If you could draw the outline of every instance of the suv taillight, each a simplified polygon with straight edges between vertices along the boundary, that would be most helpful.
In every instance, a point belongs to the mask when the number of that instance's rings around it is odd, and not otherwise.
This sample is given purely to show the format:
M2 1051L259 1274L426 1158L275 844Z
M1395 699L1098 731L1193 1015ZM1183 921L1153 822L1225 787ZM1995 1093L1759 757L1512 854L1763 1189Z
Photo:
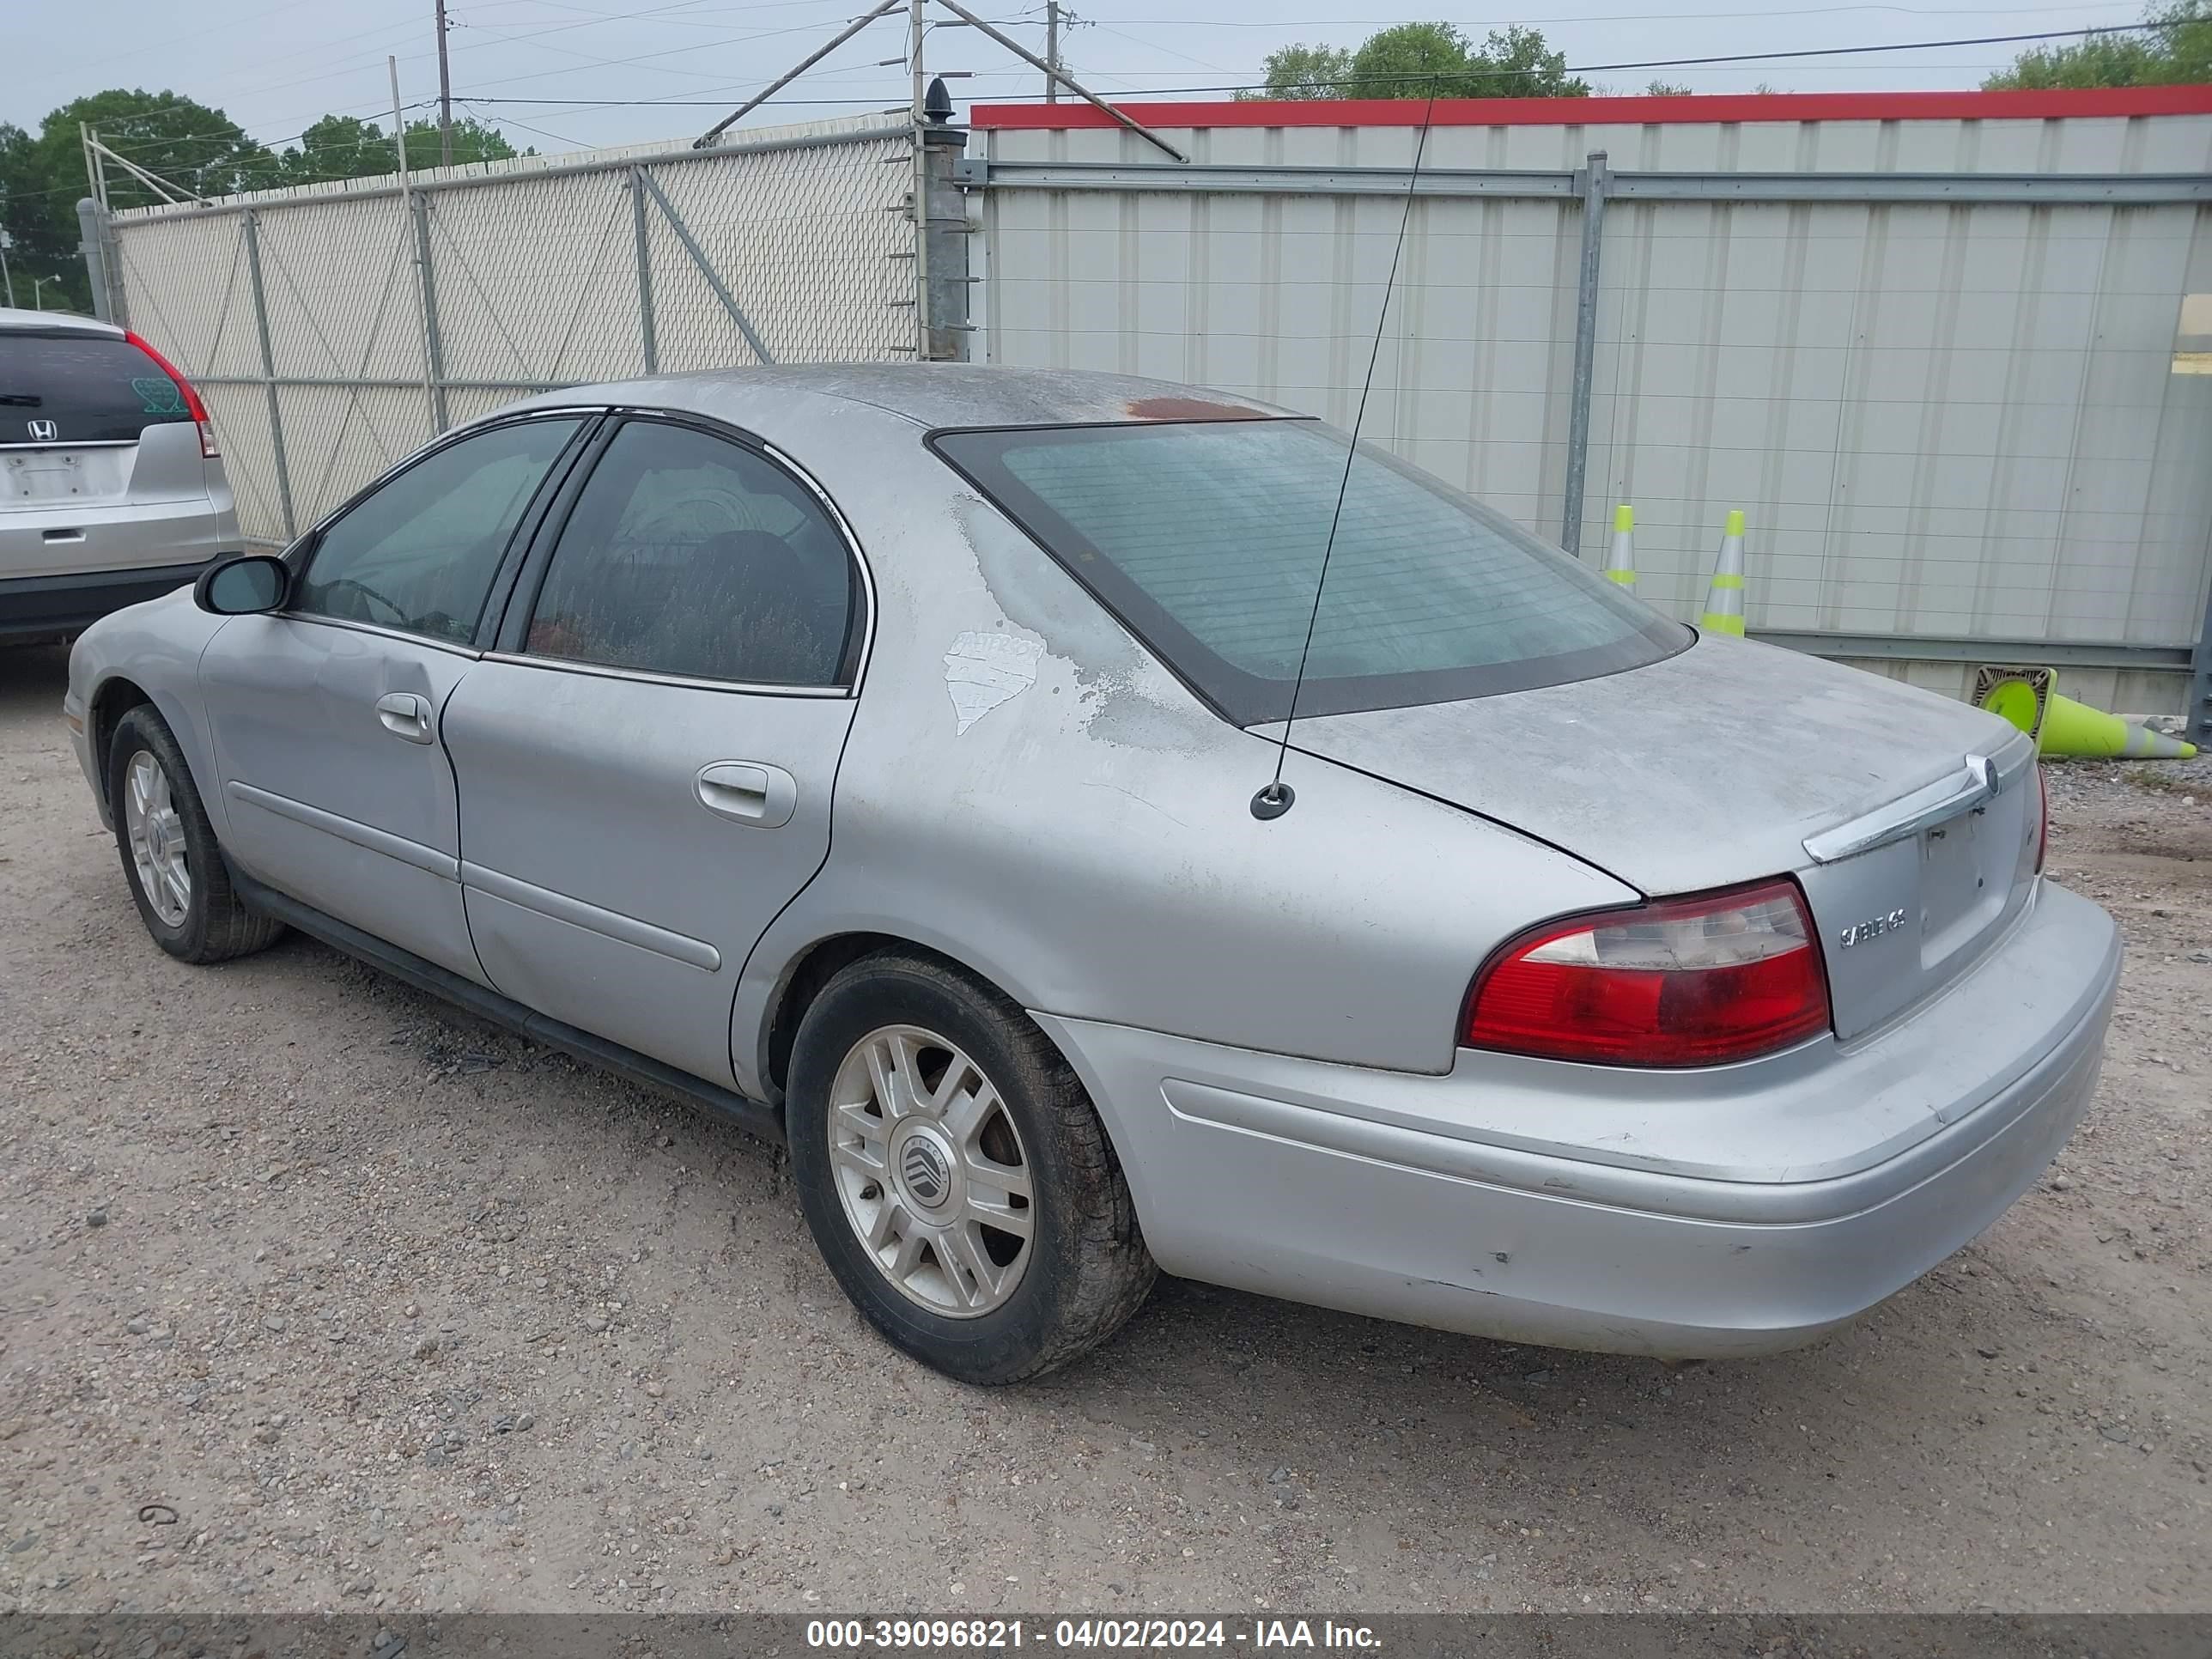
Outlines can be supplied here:
M125 339L149 358L177 387L198 429L204 459L218 459L222 453L207 410L201 397L187 379L154 347L134 331L126 330Z
M1631 1066L1683 1067L1742 1060L1794 1045L1829 1028L1831 1018L1827 985L1809 914L1795 882L1780 878L1751 886L1553 921L1509 942L1479 973L1471 993L1462 1042L1468 1046L1554 1059Z

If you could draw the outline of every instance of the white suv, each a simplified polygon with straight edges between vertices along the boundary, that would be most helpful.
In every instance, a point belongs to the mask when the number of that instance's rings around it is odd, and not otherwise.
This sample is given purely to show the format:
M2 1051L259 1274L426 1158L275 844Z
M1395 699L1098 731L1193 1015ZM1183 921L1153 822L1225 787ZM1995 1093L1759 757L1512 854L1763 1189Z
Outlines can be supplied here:
M63 313L0 308L0 642L75 633L100 616L191 582L210 558L240 549L233 496L206 409L185 379L138 336L108 324Z

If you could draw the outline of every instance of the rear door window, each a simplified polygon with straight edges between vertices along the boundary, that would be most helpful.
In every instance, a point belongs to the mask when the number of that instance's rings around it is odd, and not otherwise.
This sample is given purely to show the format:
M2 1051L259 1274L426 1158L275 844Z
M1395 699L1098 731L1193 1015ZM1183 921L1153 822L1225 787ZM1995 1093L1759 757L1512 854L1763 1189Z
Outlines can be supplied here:
M939 452L1040 543L1191 686L1239 726L1285 717L1303 653L1308 660L1297 710L1302 717L1456 700L1594 677L1653 662L1686 647L1693 637L1560 552L1435 478L1363 446L1346 475L1345 437L1315 421L1277 420L945 432L932 439Z
M0 447L134 442L149 425L190 422L192 418L181 388L146 354L120 337L55 331L0 333Z
M841 532L808 488L767 457L695 428L634 420L619 429L587 481L554 547L522 643L527 654L687 678L771 686L827 687L843 683L858 605L853 562Z

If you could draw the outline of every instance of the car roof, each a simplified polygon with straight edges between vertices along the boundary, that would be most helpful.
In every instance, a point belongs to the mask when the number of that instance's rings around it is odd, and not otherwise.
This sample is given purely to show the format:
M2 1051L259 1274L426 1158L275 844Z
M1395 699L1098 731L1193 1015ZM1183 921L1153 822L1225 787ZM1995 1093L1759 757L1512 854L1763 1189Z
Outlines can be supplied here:
M33 331L46 332L69 332L122 337L125 330L107 323L70 313L0 307L0 332Z
M757 411L763 394L869 404L928 428L1013 426L1289 417L1297 412L1243 397L1188 384L1088 371L945 363L777 366L717 370L567 390L539 402L592 400L690 409L697 413L739 417L738 402Z

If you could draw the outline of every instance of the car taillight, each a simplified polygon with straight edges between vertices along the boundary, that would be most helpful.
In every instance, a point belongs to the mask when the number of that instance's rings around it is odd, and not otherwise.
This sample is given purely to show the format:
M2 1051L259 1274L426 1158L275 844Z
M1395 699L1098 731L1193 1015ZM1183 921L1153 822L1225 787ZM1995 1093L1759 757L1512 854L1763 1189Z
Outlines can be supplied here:
M1468 1046L1553 1059L1632 1066L1679 1067L1739 1061L1796 1044L1830 1027L1828 989L1809 915L1795 882L1779 878L1748 887L1549 922L1507 944L1477 975L1462 1040Z
M126 330L125 339L149 357L176 386L198 429L204 459L218 459L222 453L207 410L199 394L185 376L143 337Z

